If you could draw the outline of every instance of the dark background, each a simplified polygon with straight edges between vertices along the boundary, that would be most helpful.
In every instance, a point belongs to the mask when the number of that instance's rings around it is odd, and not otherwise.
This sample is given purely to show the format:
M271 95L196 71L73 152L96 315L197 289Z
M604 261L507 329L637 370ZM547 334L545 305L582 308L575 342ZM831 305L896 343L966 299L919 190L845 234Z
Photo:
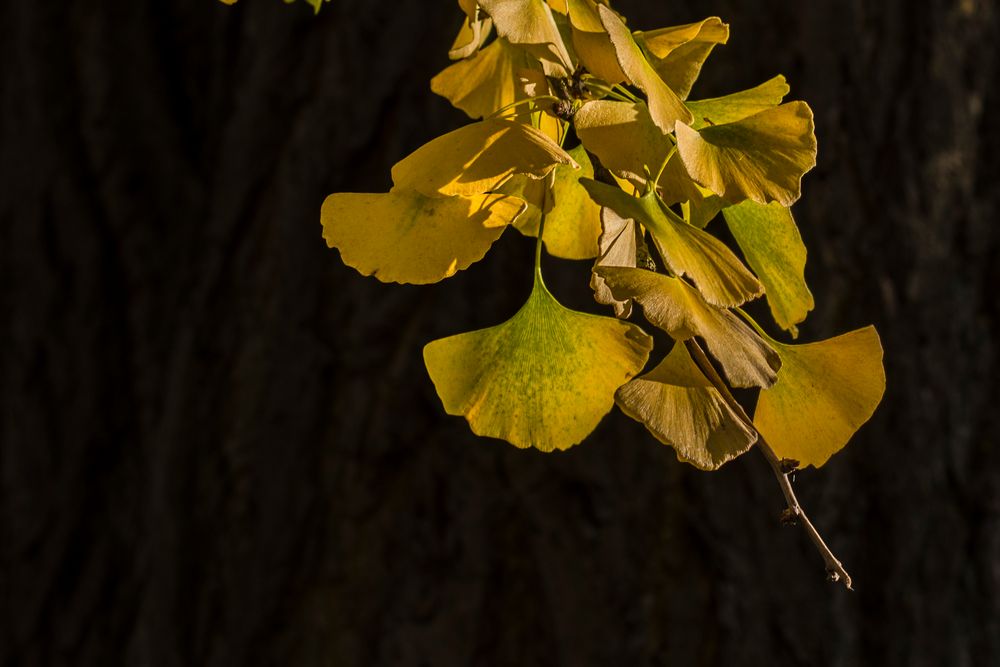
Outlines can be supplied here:
M801 330L806 342L875 322L885 345L888 391L874 419L823 469L798 475L800 498L855 578L854 594L825 581L821 561L801 530L779 527L780 493L762 457L754 451L713 475L695 471L616 410L581 447L549 456L473 437L463 420L445 416L422 366L421 346L432 338L496 323L511 315L528 293L532 242L508 231L485 261L435 287L386 286L346 268L321 239L318 208L330 191L385 191L393 162L464 118L428 90L460 21L451 0L335 0L315 19L306 5L247 0L230 9L214 1L0 2L0 272L0 475L0 665L836 665L935 666L996 665L1000 659L1000 372L1000 299L998 9L994 0L618 2L636 28L654 28L719 15L731 23L733 38L710 59L695 97L747 88L781 72L816 112L819 158L795 211L810 252L807 274L818 306ZM549 271L558 297L591 309L584 262Z

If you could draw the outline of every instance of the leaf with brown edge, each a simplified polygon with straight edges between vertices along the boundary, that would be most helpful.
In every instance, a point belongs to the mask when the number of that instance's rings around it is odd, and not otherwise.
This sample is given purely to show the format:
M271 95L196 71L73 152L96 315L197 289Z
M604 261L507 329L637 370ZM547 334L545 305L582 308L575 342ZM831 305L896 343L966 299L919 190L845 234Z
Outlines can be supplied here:
M697 130L678 122L676 131L679 153L689 174L698 182L732 204L748 199L764 204L774 201L790 207L801 195L801 179L816 163L816 144L812 112L804 102L791 102L758 113L733 123L710 126Z
M784 76L779 75L753 88L717 98L685 102L696 118L691 126L698 130L709 125L718 125L736 122L764 110L778 106L790 90Z
M419 148L394 166L391 173L395 187L414 190L430 196L478 194L492 190L513 174L520 173L536 178L544 177L559 164L578 166L566 152L541 131L520 122L504 119L487 119L458 129L436 138Z
M601 207L602 232L599 238L599 256L594 265L595 270L591 274L590 285L594 293L595 300L600 304L611 305L614 309L616 317L629 318L632 311L632 300L617 300L595 268L605 266L634 268L648 260L649 256L641 228L634 220L622 217L610 208Z
M666 134L674 131L676 122L691 123L694 117L678 96L660 77L646 59L629 30L614 11L603 5L598 5L598 11L603 25L609 36L614 47L620 67L632 84L640 88L646 95L650 115L658 127Z
M774 384L781 362L777 354L765 341L729 310L715 307L705 301L699 292L680 279L641 269L606 267L598 267L594 270L603 278L617 300L633 299L642 306L646 319L679 342L697 336L704 339L710 352L719 362L730 384L739 387L768 387Z
M573 44L578 58L590 73L610 84L617 84L625 80L626 76L619 64L615 49L599 15L596 3L592 0L568 0L568 12L571 28Z
M521 448L533 447L546 452L566 449L582 441L613 407L615 390L641 371L647 359L653 340L634 325L611 318L586 314L566 309L547 291L538 272L529 301L509 320L497 326L433 341L424 348L424 362L447 413L465 417L476 435L499 438Z
M445 98L472 118L481 118L525 97L519 77L520 72L532 66L532 59L522 50L512 46L502 38L498 38L489 45L471 57L452 64L431 79L431 91Z
M844 447L859 427L871 417L882 398L885 388L885 375L882 363L883 351L877 332L870 326L831 339L805 345L788 345L770 341L783 362L777 382L772 388L761 392L754 415L754 425L779 457L797 460L803 465L821 466L835 453Z
M618 188L584 178L581 182L596 203L614 209L619 215L639 221L651 234L655 245L667 266L677 275L688 275L710 304L725 307L738 306L763 293L763 287L757 279L723 243L710 234L686 223L662 205L653 191L642 197L632 197Z
M552 14L552 10L544 0L480 0L479 4L492 18L498 34L513 44L525 46L533 55L550 64L554 69L546 69L547 74L557 76L568 76L571 72L571 60Z
M372 275L384 282L427 284L440 281L482 259L492 244L526 207L519 198L495 194L446 197L429 197L414 191L397 189L387 193L336 193L326 197L321 212L324 237L330 247L339 249L343 262L365 275Z
M765 294L772 316L780 327L790 332L793 338L797 337L798 331L795 325L803 321L814 306L813 297L805 281L804 274L807 253L790 210L776 203L765 206L749 200L723 210L723 215L732 234L743 252L745 258L765 287Z
M686 99L706 60L716 45L725 44L729 37L729 27L717 17L709 17L700 22L650 31L635 33L636 42L650 55L650 63L664 82L677 93L680 98Z
M679 460L687 462L703 470L715 470L748 450L757 439L757 434L748 428L692 360L683 343L676 343L668 356L651 371L632 380L617 391L616 402L625 414L641 423L661 442L674 448Z

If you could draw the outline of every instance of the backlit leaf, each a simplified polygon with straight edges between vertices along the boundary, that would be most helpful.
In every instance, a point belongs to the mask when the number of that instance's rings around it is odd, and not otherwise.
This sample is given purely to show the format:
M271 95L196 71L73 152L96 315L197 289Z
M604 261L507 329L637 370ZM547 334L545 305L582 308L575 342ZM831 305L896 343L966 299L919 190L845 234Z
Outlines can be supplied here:
M568 76L571 61L549 6L544 0L480 0L479 4L492 18L498 34L513 44L522 45L531 48L532 54L556 66L557 70L546 72L550 74Z
M724 209L723 214L729 228L741 249L747 261L765 287L765 294L773 317L778 325L796 337L798 332L795 325L803 321L814 306L813 297L806 284L804 274L807 253L790 210L776 202L766 206L748 200L738 205Z
M536 274L535 286L526 304L509 321L494 327L433 341L424 348L424 360L431 378L448 414L465 416L475 434L503 439L521 448L533 447L543 451L564 450L578 443L590 433L613 406L615 390L643 368L652 344L651 338L634 325L608 318L567 310L554 299Z
M791 102L758 113L733 123L705 127L699 131L679 122L676 130L679 153L689 174L697 181L732 204L748 198L763 204L775 201L790 207L801 195L801 179L816 163L816 145L812 112L804 102Z
M406 157L392 168L392 178L396 187L415 190L431 196L479 194L493 189L514 173L522 173L537 178L543 177L559 164L577 166L565 151L542 132L525 124L505 119L490 119L467 125L432 140Z
M517 74L523 70L531 67L531 58L521 50L513 47L502 38L498 38L489 45L471 57L452 64L431 80L431 91L448 99L455 106L473 118L480 118L488 115L523 97L522 87Z
M739 387L769 387L775 382L781 363L777 354L752 330L731 311L713 306L704 300L698 291L680 279L641 269L606 267L598 267L594 269L604 280L617 300L635 299L643 308L644 315L649 322L668 333L675 340L682 341L697 336L704 339L711 354L719 361L730 384Z
M493 243L524 209L524 202L514 197L495 194L447 197L429 197L413 191L397 189L386 194L338 193L326 197L321 210L324 237L329 246L339 249L344 263L367 275L372 275L384 282L416 283L421 284L436 282L466 268L483 257Z
M650 56L651 64L665 83L683 99L687 97L701 70L703 64L717 44L725 44L728 40L730 28L717 17L710 17L700 22L657 30L636 33L635 38Z
M594 0L569 0L567 4L572 30L572 38L577 56L589 72L610 84L616 84L625 80L626 76L618 62L616 52L608 34L603 25Z
M883 352L877 332L871 326L824 341L802 345L787 345L770 341L783 361L777 383L761 393L754 416L754 424L779 457L797 460L803 465L821 466L835 453L843 448L858 428L870 418L885 392L885 376L882 362Z
M751 89L716 98L685 102L696 118L691 126L698 130L708 125L719 125L738 121L764 110L778 106L790 90L784 76L779 75Z
M675 124L679 121L686 123L692 122L693 117L676 93L663 81L646 59L629 30L614 11L603 5L599 5L598 10L602 23L614 46L619 64L629 81L646 93L649 112L655 123L665 133L673 132Z
M690 357L683 343L677 343L667 357L651 371L630 381L616 392L616 402L624 413L643 424L660 441L673 447L679 459L704 470L715 470L748 450L757 437L731 409Z
M588 259L598 256L598 238L601 233L600 207L592 201L580 183L580 177L593 177L593 168L584 148L578 146L569 151L569 155L580 165L580 169L574 169L568 166L558 166L555 171L552 188L549 195L551 206L545 217L543 231L543 242L547 251L554 256L567 259Z
M729 307L739 305L761 294L764 288L732 252L720 241L710 234L688 224L663 207L653 192L639 198L633 197L618 188L586 179L581 181L596 203L613 209L622 216L636 220L648 229L663 260L675 274L689 276L708 302L718 306Z

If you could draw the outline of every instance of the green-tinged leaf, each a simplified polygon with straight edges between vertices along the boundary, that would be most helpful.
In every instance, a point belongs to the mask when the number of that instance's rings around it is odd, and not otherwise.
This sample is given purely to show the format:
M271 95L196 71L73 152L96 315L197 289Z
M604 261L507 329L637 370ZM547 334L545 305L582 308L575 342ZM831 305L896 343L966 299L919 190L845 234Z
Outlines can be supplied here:
M501 325L433 341L424 348L425 365L448 414L465 416L475 434L503 439L521 448L533 447L543 451L564 450L582 441L614 405L614 391L643 368L653 341L636 326L616 320L567 310L554 299L536 274L535 286L527 302L515 316Z
M665 133L673 132L676 122L691 123L693 117L676 93L663 81L647 60L633 38L632 34L614 11L601 4L598 8L601 21L613 44L620 67L631 83L645 92L650 115L656 124Z
M585 102L573 117L574 128L580 140L586 148L597 156L605 167L640 187L650 178L647 174L655 175L672 147L671 142L653 122L645 106L641 104L604 100Z
M781 366L780 359L765 341L729 310L718 308L706 302L699 292L680 279L641 269L598 267L594 270L604 279L617 300L635 299L643 308L644 315L649 322L668 333L675 340L682 341L698 336L704 339L711 354L719 361L730 384L739 387L770 387L777 378L776 372Z
M731 203L738 203L748 198L763 204L775 201L790 207L801 195L801 179L816 163L816 144L812 112L804 102L791 102L758 113L733 123L705 127L699 131L683 123L677 123L678 149L687 171L697 181Z
M765 295L773 317L781 328L789 331L793 337L797 337L798 331L795 325L803 321L814 306L813 297L805 282L804 273L807 252L789 208L776 203L765 206L749 200L738 205L724 209L723 214L730 230L744 254L747 261L765 287Z
M618 188L587 179L581 181L593 200L599 204L613 209L621 216L638 221L648 229L661 256L668 267L678 276L688 275L708 302L714 305L725 307L737 306L760 295L764 288L753 275L723 243L710 234L686 223L664 207L653 192L639 198L633 197Z
M431 80L431 91L445 98L472 118L480 118L488 115L519 99L524 98L518 74L532 66L531 58L521 50L513 47L504 38L498 38L489 45L471 57L452 64Z
M651 64L665 83L683 99L687 97L702 68L703 64L716 45L727 43L729 35L729 27L717 17L711 17L696 23L650 31L636 33L635 39L649 55Z
M679 459L704 470L714 470L747 451L756 440L756 436L731 409L690 357L683 343L677 343L667 357L651 371L630 381L616 392L616 402L624 413L643 424L660 441L673 447Z
M585 68L595 76L611 84L617 84L625 80L626 76L618 62L616 52L608 34L603 25L594 0L569 0L567 4L572 32L572 39L576 53Z
M678 155L674 155L667 164L657 183L662 201L667 205L682 204L686 209L686 216L689 222L696 227L703 228L714 218L724 205L722 199L710 191L700 186L691 178Z
M692 112L695 119L692 127L700 129L706 126L733 123L765 110L778 106L790 90L784 76L779 75L751 89L716 98L686 102L687 106Z
M602 234L599 238L599 256L594 266L595 271L591 273L590 284L597 302L606 305L612 305L618 318L627 318L631 315L632 304L630 299L617 300L595 268L605 266L634 268L641 265L645 268L656 268L646 265L651 261L641 228L634 220L622 217L610 208L601 207Z
M505 119L489 119L471 124L432 140L406 157L392 168L392 178L396 187L415 190L431 196L478 194L492 190L513 174L520 173L541 179L559 164L577 166L566 152L541 131L522 123Z
M498 34L513 44L522 45L530 49L534 55L556 67L547 74L568 76L571 61L549 6L544 0L480 0L479 4L492 18Z
M754 424L779 457L793 459L804 465L822 466L834 453L843 448L859 427L869 419L882 398L885 388L885 376L882 362L883 352L877 332L870 326L825 341L802 345L787 345L770 341L783 361L777 383L761 394L755 411Z
M495 194L447 197L429 197L413 191L398 189L384 194L338 193L328 196L323 204L321 214L324 237L329 246L339 249L344 263L367 275L372 275L384 282L416 283L423 284L436 282L466 268L483 257L493 243L524 209L525 203L518 198Z

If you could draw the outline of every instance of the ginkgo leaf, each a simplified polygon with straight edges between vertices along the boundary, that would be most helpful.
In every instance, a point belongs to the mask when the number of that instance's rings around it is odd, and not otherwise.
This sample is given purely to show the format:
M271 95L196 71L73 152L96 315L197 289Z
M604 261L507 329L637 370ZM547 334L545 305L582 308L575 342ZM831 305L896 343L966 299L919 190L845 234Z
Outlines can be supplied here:
M804 320L814 306L813 297L805 281L804 272L807 252L789 208L776 203L765 206L749 200L738 205L724 209L723 214L730 231L740 247L747 261L765 287L765 295L773 317L780 327L789 331L794 339L798 333L796 325Z
M729 35L729 27L717 17L710 17L696 23L650 31L636 33L635 39L650 56L650 62L663 81L683 99L687 97L702 68L704 63L716 45L727 43Z
M488 115L523 97L518 72L531 67L531 59L523 50L512 47L504 38L498 38L489 45L471 57L452 64L433 78L430 85L433 92L446 98L455 106L473 118L480 118Z
M414 283L423 284L436 282L466 268L483 257L492 244L526 207L519 198L497 194L445 197L429 197L414 191L396 189L388 193L335 193L325 199L321 213L324 237L329 246L339 249L344 263L367 275L372 275L384 282Z
M673 447L678 458L704 470L715 470L748 450L757 439L757 435L743 423L692 360L683 343L676 343L668 356L651 371L632 380L618 390L615 401L625 414L640 422L660 441Z
M877 332L870 326L825 341L802 345L787 345L770 341L783 361L777 383L760 394L754 417L754 425L779 457L796 460L803 465L821 466L835 453L843 448L859 427L869 419L882 398L885 388L885 375L882 362L883 352Z
M697 181L732 204L748 198L763 204L777 201L786 206L793 204L801 195L801 179L816 163L816 144L812 112L804 102L791 102L758 113L733 123L709 126L697 131L684 123L677 123L676 131L679 153L689 174Z
M513 120L501 119L490 119L467 125L432 140L393 166L391 174L396 187L414 190L432 196L478 194L492 190L514 173L521 173L537 178L543 177L559 164L578 166L567 153L542 132L530 126Z
M599 256L594 265L595 269L602 266L635 268L649 257L641 228L634 220L623 217L610 208L601 207L602 233L599 238ZM632 304L630 299L620 300L616 299L600 274L595 270L591 275L590 283L596 302L614 307L615 315L620 318L627 318L631 315Z
M753 88L717 98L685 102L696 118L691 126L698 130L705 126L731 123L741 120L764 110L779 106L790 89L783 75L779 75Z
M608 34L603 25L594 0L569 0L567 4L572 32L572 40L578 58L589 72L610 84L616 84L625 80L626 76L618 62L616 52Z
M580 169L573 169L568 166L559 166L555 169L552 187L548 197L551 206L545 215L542 239L546 249L553 256L568 259L591 259L598 255L598 238L601 233L600 207L592 201L580 183L580 177L594 177L593 167L583 147L578 146L569 151L569 155L580 165Z
M648 229L663 260L675 274L689 276L708 302L714 305L728 307L739 305L760 295L764 288L753 275L723 243L710 234L686 223L662 205L654 191L636 199L618 188L584 178L582 183L594 201L603 206L611 208L624 217L636 220Z
M688 222L697 228L703 228L712 220L725 204L722 199L710 191L700 186L690 177L679 156L674 155L666 165L657 183L662 201L668 205L679 203L686 207L686 214Z
M675 340L682 341L698 336L704 339L711 354L719 361L730 384L739 387L768 387L774 384L781 362L778 356L765 341L729 310L718 308L706 302L699 292L680 279L642 269L598 267L594 270L603 278L617 300L635 299L643 308L644 315L649 322L668 333Z
M629 30L614 11L603 5L598 5L598 11L603 25L609 36L614 47L620 67L630 82L641 89L647 95L647 103L651 117L664 133L673 132L677 121L691 123L694 117L678 96L660 77L646 59Z
M543 451L564 450L578 443L590 433L613 406L615 390L643 368L653 341L637 326L610 318L576 312L562 307L548 291L537 273L534 288L526 304L509 320L497 326L433 341L424 348L424 361L447 414L465 416L475 434L502 439L522 448L533 447Z
M475 54L484 44L492 29L492 19L482 16L474 2L467 6L470 3L458 2L467 15L448 53L450 60L460 60Z
M650 177L647 173L655 175L672 147L671 142L653 122L645 106L641 104L604 100L595 100L584 103L574 116L573 125L578 137L586 148L597 156L605 167L639 187Z
M552 14L552 10L544 0L480 0L479 4L492 18L498 34L513 44L523 45L531 49L533 55L556 66L556 70L545 72L551 75L569 76L571 60Z

